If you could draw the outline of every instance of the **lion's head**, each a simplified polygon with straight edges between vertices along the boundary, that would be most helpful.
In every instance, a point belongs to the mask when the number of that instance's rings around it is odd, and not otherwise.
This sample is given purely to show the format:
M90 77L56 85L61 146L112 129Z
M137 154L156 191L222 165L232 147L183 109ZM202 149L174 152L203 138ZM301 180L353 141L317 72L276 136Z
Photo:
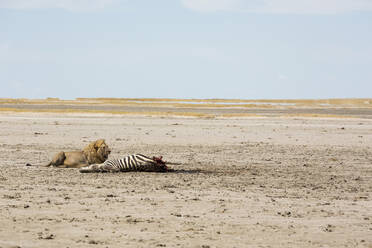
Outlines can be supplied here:
M111 151L107 144L106 144L104 139L100 139L95 141L94 141L84 148L83 152L86 156L89 164L98 164L102 163L107 160L108 156L109 155Z

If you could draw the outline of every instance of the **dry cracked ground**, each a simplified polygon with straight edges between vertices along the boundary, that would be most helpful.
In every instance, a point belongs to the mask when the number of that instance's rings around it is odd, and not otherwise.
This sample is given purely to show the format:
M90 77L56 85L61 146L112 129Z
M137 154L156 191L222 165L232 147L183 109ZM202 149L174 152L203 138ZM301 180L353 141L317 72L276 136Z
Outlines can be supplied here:
M207 119L115 116L99 115L72 115L1 113L0 118L0 247L214 247L372 247L372 119L349 119L283 118ZM75 169L44 168L39 165L47 163L55 152L80 149L97 138L105 138L112 150L110 157L118 157L134 153L163 156L165 160L180 163L172 173L119 173L81 174Z

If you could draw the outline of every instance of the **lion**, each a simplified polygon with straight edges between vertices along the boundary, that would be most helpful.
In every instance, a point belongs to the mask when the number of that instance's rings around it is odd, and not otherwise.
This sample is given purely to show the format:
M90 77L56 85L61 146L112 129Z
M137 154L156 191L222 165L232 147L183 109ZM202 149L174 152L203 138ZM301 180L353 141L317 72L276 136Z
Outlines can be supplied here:
M79 168L93 164L98 164L102 163L107 160L108 156L111 151L103 138L92 142L88 145L81 151L76 151L66 152L62 151L57 154L53 157L52 161L44 166L47 167L52 166L62 168Z

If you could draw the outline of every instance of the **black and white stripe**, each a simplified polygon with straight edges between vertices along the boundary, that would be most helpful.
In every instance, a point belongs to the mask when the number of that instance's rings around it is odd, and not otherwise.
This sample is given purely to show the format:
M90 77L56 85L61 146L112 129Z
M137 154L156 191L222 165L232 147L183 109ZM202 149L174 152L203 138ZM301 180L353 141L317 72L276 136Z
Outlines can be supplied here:
M84 173L93 172L121 172L138 171L159 172L163 172L168 170L164 162L159 158L154 158L156 157L151 158L141 154L133 154L120 159L113 159L107 160L101 164L94 164L80 168L80 172Z

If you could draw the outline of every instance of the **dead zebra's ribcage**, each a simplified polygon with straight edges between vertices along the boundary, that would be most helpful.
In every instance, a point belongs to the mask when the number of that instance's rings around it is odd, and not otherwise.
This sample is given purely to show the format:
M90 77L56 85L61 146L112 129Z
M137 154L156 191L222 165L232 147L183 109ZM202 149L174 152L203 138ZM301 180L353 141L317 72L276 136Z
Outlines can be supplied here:
M107 160L101 164L94 164L81 168L80 172L84 173L85 172L122 172L139 171L156 172L160 172L168 170L165 163L158 159L152 158L145 156L141 154L133 154L120 159L113 159Z

